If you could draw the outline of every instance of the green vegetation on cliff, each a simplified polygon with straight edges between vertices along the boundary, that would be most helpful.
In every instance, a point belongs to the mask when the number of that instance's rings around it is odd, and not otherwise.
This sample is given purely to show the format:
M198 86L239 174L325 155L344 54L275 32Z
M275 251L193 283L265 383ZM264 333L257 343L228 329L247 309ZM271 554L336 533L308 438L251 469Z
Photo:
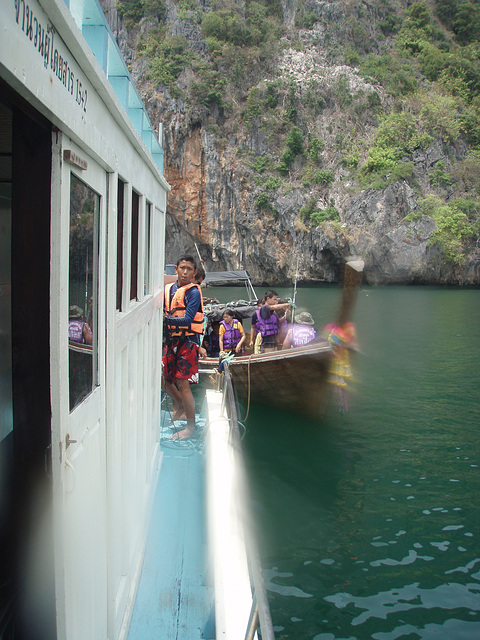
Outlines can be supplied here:
M357 0L347 3L319 3L303 0L283 5L279 0L214 0L211 4L192 0L117 0L118 11L131 33L136 34L136 59L146 61L152 93L159 90L180 101L216 135L218 145L226 145L228 136L236 136L237 169L252 186L252 204L260 213L278 215L277 199L293 189L301 190L305 204L298 209L299 221L315 226L342 219L332 195L358 193L363 189L381 190L396 182L406 182L417 194L420 215L432 217L438 227L431 240L450 264L461 264L473 249L479 232L480 186L480 0L417 0L407 6L399 0L372 0L367 4ZM419 162L435 148L437 160Z

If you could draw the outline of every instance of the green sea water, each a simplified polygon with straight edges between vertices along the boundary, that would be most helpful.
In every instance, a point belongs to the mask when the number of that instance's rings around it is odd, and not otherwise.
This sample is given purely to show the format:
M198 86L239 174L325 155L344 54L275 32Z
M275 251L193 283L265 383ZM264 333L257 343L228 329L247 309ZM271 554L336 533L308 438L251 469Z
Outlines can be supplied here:
M348 393L348 411L334 399L325 420L310 423L299 416L259 406L250 406L244 443L263 569L277 640L419 640L479 640L480 629L480 291L445 288L396 287L386 288L365 287L359 292L355 315L360 350L353 362L354 379ZM341 292L337 287L300 288L297 293L298 307L312 312L318 328L335 318ZM238 289L207 289L224 302L242 295ZM278 289L281 295L292 296L292 290Z

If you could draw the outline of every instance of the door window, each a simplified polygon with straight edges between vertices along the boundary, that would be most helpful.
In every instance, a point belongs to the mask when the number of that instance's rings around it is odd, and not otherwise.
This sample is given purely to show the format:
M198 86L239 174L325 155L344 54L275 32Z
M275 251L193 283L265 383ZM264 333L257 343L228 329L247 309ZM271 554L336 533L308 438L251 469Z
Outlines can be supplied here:
M96 328L98 296L98 226L100 206L100 196L73 174L71 174L70 203L69 289L69 321L68 326L69 348L69 380L70 410L72 410L88 396L97 384L97 333Z

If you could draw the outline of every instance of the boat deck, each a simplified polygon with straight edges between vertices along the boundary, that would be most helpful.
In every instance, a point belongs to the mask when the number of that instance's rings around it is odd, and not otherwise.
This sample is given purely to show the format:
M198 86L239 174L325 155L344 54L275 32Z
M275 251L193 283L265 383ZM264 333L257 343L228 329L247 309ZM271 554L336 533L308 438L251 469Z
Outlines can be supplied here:
M183 443L171 441L172 430L168 427L169 413L163 416L165 425L162 429L162 442L163 458L153 508L143 566L127 640L174 640L215 639L214 606L214 588L208 584L207 547L207 528L205 504L205 463L202 434L195 440ZM201 429L202 419L196 420Z

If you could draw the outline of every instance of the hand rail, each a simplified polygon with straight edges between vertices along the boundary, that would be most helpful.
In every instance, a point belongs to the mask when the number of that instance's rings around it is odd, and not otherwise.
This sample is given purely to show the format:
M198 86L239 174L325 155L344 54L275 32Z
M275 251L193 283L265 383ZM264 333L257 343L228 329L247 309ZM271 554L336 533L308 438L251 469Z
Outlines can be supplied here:
M247 542L247 555L251 579L253 584L252 607L245 635L245 640L253 640L259 624L262 640L275 640L270 610L258 552L256 546L255 537L251 533L253 526L249 521L245 529L245 535ZM222 374L218 374L219 378L217 382L219 389L223 381L223 389L222 414L225 410L230 426L230 436L232 445L241 453L241 438L238 420L237 402L230 374L227 366ZM245 493L248 498L248 485L243 466L243 457L240 456L239 466L241 466L240 471L243 475ZM224 377L222 382L219 376Z

